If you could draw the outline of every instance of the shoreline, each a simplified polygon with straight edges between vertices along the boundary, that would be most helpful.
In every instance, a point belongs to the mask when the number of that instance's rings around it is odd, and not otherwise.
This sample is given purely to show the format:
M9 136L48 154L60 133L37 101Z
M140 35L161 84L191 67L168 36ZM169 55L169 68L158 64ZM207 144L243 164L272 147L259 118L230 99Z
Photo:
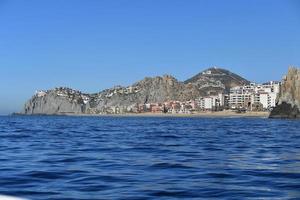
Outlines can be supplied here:
M269 112L254 112L240 113L224 111L220 111L220 112L202 112L190 114L183 114L175 113L177 114L161 113L137 113L117 114L113 114L93 115L87 115L90 116L98 116L117 117L193 117L198 118L196 117L209 118L232 118L247 117L251 117L268 118L269 116ZM84 116L88 116L86 115L81 115ZM69 115L72 116L74 115Z
M268 118L269 116L269 112L255 112L237 113L233 111L220 111L216 112L200 112L188 114L183 114L175 113L177 114L167 113L135 113L115 114L74 114L70 113L58 114L49 115L45 114L40 114L41 117L42 116L64 116L85 117L192 117L213 118L236 118L251 117L256 118L254 117L263 118ZM27 115L19 114L15 114L13 115L28 116L38 116L39 114Z

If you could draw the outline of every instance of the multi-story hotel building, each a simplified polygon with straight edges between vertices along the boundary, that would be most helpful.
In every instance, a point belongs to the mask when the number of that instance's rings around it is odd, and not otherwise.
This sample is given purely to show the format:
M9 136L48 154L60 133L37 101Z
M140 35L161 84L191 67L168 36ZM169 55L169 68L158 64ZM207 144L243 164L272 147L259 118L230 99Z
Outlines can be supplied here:
M217 94L219 95L212 96L202 97L196 100L197 104L199 109L204 111L207 110L217 110L224 107L225 99L225 95L223 94Z
M249 110L252 110L254 105L255 106L259 105L264 109L270 109L276 106L276 99L278 94L280 90L280 84L281 83L272 81L264 84L258 84L252 83L249 85L235 87L230 89L229 100L229 107L232 109L245 108Z

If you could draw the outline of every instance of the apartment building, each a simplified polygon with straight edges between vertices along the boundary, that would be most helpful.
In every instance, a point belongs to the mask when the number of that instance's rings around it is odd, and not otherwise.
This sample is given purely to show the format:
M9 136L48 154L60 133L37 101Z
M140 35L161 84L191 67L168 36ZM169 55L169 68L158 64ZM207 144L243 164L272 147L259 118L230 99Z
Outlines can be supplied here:
M219 109L224 107L225 103L225 95L223 94L217 94L219 95L212 96L202 97L196 100L197 104L199 109L204 111L215 110L219 110Z
M249 85L234 87L230 89L229 100L229 107L232 109L247 108L245 109L252 110L254 106L260 106L264 109L272 109L276 104L276 99L278 94L280 90L280 82L278 82L270 81L270 82L262 84L258 84L252 83Z

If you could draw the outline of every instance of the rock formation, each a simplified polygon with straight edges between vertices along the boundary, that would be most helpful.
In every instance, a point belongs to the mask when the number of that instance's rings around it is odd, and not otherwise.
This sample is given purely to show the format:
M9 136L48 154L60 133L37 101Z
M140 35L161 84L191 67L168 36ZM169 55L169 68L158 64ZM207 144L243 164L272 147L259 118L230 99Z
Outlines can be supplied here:
M69 88L60 88L56 88L53 90L36 92L36 94L25 104L24 109L22 113L25 114L79 114L84 113L86 107L84 103L86 98L89 96L83 94L78 91L73 90Z
M288 71L288 73L283 79L276 107L274 108L270 114L270 118L300 118L300 69L298 68L290 67Z
M229 88L234 86L248 84L249 82L241 77L224 69L214 68L210 68L190 79L184 82L181 82L169 75L155 77L151 78L148 77L128 87L117 86L94 94L87 94L67 88L57 88L53 90L43 91L37 92L25 105L22 114L91 114L106 113L115 108L124 110L124 112L129 111L138 104L159 103L172 100L179 101L184 101L193 100L206 95L217 93L228 92Z

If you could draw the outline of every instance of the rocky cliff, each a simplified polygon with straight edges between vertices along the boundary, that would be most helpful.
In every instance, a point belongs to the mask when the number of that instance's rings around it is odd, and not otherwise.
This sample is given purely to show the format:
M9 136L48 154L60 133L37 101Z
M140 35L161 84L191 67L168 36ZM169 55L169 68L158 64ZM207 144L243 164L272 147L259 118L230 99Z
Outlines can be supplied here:
M37 92L25 105L22 114L87 114L108 113L115 107L121 108L125 112L130 110L138 104L159 103L172 100L183 101L193 100L205 95L223 92L227 92L230 87L249 83L250 82L237 75L226 70L217 68L211 68L204 71L192 78L184 82L180 82L175 78L169 75L155 77L151 78L148 77L128 87L117 86L94 94L85 94L79 91L73 90L69 88L57 88L53 90L43 91Z
M283 79L277 104L270 114L270 118L300 118L300 69L298 68L290 67L288 71L288 73Z
M84 99L88 97L88 95L85 95L78 91L68 88L64 88L55 88L54 90L42 91L37 91L35 95L25 104L22 114L80 114L85 112L85 107L86 107Z
M130 86L126 87L117 86L111 89L108 89L96 94L90 95L91 99L89 107L87 112L96 113L100 112L104 112L110 107L117 107L129 108L133 107L137 104L155 103L159 103L164 102L170 100L178 100L183 101L193 99L199 96L199 92L196 87L191 87L180 82L170 75L166 75L162 77L146 78Z

